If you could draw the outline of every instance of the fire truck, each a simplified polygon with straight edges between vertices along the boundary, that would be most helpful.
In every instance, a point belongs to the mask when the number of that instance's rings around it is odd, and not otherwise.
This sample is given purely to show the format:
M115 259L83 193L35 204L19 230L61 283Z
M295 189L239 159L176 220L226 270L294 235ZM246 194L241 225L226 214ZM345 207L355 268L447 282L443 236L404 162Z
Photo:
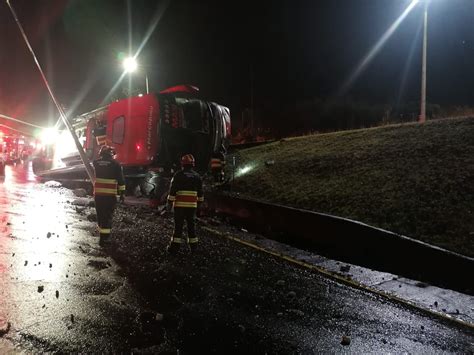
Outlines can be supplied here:
M104 143L113 147L116 153L116 158L123 166L128 191L136 190L138 186L143 194L147 194L157 188L162 177L168 177L178 168L181 156L190 153L195 156L197 171L203 174L208 170L210 160L213 154L226 151L230 143L231 131L230 112L228 108L213 102L203 101L192 97L199 89L189 85L179 85L154 94L141 95L115 101L106 106L81 115L72 120L72 125L89 159L97 158L100 147ZM33 160L33 169L36 175L50 179L86 179L87 175L79 155L70 138L68 143L62 143L62 139L57 140L55 149L44 149L45 153ZM64 131L65 136L69 137L70 132Z

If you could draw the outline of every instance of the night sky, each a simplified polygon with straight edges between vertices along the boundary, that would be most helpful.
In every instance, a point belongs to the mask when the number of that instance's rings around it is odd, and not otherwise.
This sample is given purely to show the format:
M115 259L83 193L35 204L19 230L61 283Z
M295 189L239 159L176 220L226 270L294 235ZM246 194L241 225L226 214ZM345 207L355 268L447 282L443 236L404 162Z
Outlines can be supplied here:
M151 91L158 91L172 85L187 83L198 86L201 90L200 97L228 105L237 117L243 108L250 106L252 91L255 106L286 102L291 103L316 97L329 98L339 95L371 103L388 103L418 101L420 88L422 5L416 6L366 69L346 91L341 93L342 85L365 55L409 4L412 0L315 0L231 1L179 0L163 1L141 0L11 0L61 104L77 114L96 108L121 75L120 52L129 53L129 30L133 54L137 51L153 21L158 23L137 59L142 71L133 74L133 84L138 88L145 89L144 70L149 77ZM428 101L445 105L474 105L474 0L432 0L429 16L428 81ZM2 0L0 6L0 113L43 124L55 122L58 115L51 103L38 72L7 6Z

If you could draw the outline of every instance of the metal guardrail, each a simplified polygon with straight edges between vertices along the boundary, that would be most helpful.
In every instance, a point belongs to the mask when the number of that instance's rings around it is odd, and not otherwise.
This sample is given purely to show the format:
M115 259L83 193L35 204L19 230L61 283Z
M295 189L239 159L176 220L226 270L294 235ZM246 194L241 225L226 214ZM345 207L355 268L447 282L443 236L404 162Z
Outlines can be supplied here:
M474 267L474 259L400 235L355 221L326 214L229 196L211 192L206 198L208 211L227 217L252 231L264 234L270 238L282 239L287 242L339 260L378 270L392 273L464 293L474 295L474 285L470 276Z

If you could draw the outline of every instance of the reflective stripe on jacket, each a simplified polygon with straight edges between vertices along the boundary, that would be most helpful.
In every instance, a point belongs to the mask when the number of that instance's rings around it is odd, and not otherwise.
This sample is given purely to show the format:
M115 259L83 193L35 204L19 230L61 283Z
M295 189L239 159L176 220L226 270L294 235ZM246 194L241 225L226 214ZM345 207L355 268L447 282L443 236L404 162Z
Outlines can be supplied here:
M94 185L94 195L109 196L114 196L125 191L125 182L121 165L118 162L111 158L99 158L93 162L96 178Z
M106 196L111 195L115 196L117 193L117 187L118 183L116 179L115 179L96 178L94 186L94 193L95 195L99 195Z
M214 158L212 159L211 160L211 169L218 169L222 168L222 164L220 159Z
M180 190L182 191L177 191L175 196L170 196L169 195L168 200L173 201L175 207L180 207L197 208L197 203L204 201L203 197L198 197L198 195L197 191L190 191Z
M183 208L197 208L198 202L204 201L202 187L202 181L198 173L191 169L187 170L182 170L177 172L173 178L167 200L173 202L174 207Z

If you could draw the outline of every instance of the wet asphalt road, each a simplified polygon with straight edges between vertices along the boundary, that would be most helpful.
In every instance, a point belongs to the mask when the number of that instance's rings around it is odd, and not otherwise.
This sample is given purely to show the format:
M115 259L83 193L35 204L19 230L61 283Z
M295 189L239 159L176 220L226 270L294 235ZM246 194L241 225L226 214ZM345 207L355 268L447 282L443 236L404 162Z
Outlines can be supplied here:
M90 234L91 224L76 213L76 207L66 202L74 199L71 191L63 189L52 189L36 182L32 173L20 165L15 167L7 166L5 175L0 187L0 354L12 349L39 352L50 351L108 352L126 351L143 341L137 319L139 312L139 298L127 282L126 278L117 274L117 266L98 246L97 239Z
M22 166L7 167L6 176L0 188L0 354L8 351L55 352L124 352L137 351L160 352L160 345L152 334L142 332L139 315L146 309L174 317L177 321L165 326L169 336L167 349L182 349L181 353L263 353L265 348L271 353L355 352L469 353L474 351L473 332L433 318L391 302L331 281L234 243L202 235L202 251L193 258L170 258L162 252L169 233L154 217L117 226L113 249L123 251L119 261L121 268L98 245L98 239L92 235L94 225L70 203L75 198L69 190L52 188L36 183L33 175ZM118 218L137 215L133 208L119 207ZM126 274L140 280L141 296L127 280ZM164 307L167 299L177 296L188 301L177 306L175 301ZM342 335L351 336L350 345L341 345ZM291 288L276 286L281 278ZM295 294L291 301L287 299L291 291ZM167 278L167 288L163 287L163 278Z

